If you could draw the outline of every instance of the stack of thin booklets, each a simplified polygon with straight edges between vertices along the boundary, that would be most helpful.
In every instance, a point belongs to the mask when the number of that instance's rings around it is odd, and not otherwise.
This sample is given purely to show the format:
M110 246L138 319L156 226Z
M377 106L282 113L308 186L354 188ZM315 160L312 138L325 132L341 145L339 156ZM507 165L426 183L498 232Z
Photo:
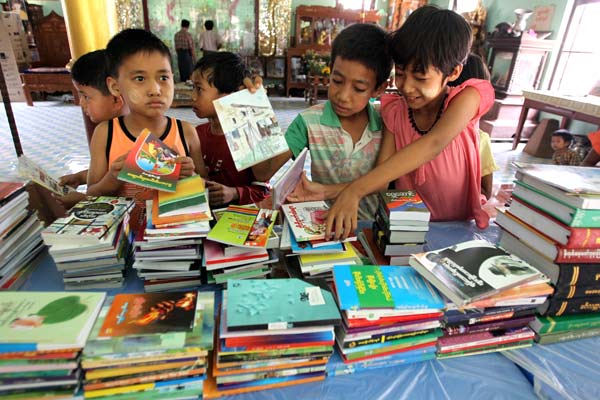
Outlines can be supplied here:
M94 326L82 355L84 398L99 398L114 399L118 398L147 399L201 398L208 365L208 353L212 348L214 336L214 292L183 291L178 292L135 294L120 294L106 301Z
M441 335L440 322L445 304L438 292L412 268L395 266L349 265L336 265L333 270L336 299L343 317L343 325L336 327L336 339L338 355L328 366L328 375L337 375L422 361L435 358L437 338Z
M49 252L55 262L57 269L62 272L65 289L117 288L123 286L125 265L129 262L131 250L129 234L129 213L135 203L131 198L102 196L91 197L78 203L69 211L67 216L56 220L42 231L44 242L50 247Z
M81 375L81 371L79 362L81 350L84 346L104 300L105 293L72 292L2 292L0 296L0 386L0 398L5 400L10 399L73 398L78 392Z
M215 283L225 285L229 279L245 279L265 277L271 273L271 265L279 260L272 248L278 245L279 239L273 230L278 211L273 210L261 209L251 206L230 206L224 209L214 211L217 222L210 232L204 245L204 267L211 276Z
M379 192L379 202L372 233L367 229L363 230L359 236L363 245L368 253L374 254L378 252L385 257L386 265L407 265L411 254L424 251L425 237L429 229L430 212L425 204L416 191L406 190L386 190Z
M200 176L195 175L178 181L176 192L155 191L153 200L147 202L146 215L146 224L136 233L135 244L135 260L133 267L137 270L138 276L144 279L144 287L147 292L191 287L203 283L200 267L202 255L202 238L206 237L209 230L210 211L204 181Z
M510 208L504 212L499 212L496 221L503 229L500 245L537 267L549 277L555 289L553 296L537 310L542 315L551 317L558 323L566 316L581 314L580 329L551 332L542 328L536 332L536 341L547 343L599 335L598 331L593 324L600 312L600 282L597 278L600 273L600 169L596 168L518 163L517 179ZM589 325L583 322L587 317L590 321Z
M353 232L344 242L325 239L325 223L330 206L324 201L313 201L290 204L283 204L282 209L286 219L283 229L282 238L282 248L290 247L292 254L299 256L299 268L302 276L309 280L314 279L321 279L332 280L332 269L335 264L363 264L350 242L356 241L357 237Z
M38 258L44 248L40 234L42 227L34 212L27 210L28 194L25 189L25 184L17 182L0 182L0 290L10 289L14 290L21 286L37 265Z
M531 345L535 333L526 325L532 320L536 307L544 302L553 290L546 277L532 265L491 243L481 240L473 240L437 250L413 255L409 263L427 280L449 299L443 325L445 335L438 340L438 358L445 358L503 350Z
M260 280L229 280L227 289L223 293L218 336L216 341L215 358L206 385L205 396L211 398L318 381L325 379L326 364L332 353L334 341L334 326L340 324L340 315L330 291L297 279L264 279Z

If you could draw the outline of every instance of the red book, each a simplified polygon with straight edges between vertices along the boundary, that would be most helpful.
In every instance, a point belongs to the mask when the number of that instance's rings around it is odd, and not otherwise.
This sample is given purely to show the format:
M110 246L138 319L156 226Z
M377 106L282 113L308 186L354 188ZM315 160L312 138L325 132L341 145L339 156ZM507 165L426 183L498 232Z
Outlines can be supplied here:
M217 269L265 261L269 260L269 256L268 251L262 248L252 249L248 249L248 251L227 257L224 253L224 249L223 245L209 240L204 240L204 258L206 265L206 269L209 271Z
M369 327L367 326L375 327L379 327L385 325L389 325L401 322L412 321L425 320L433 318L440 318L444 315L442 313L419 314L402 316L386 317L382 317L376 320L362 319L348 319L343 311L342 313L345 323L350 328Z

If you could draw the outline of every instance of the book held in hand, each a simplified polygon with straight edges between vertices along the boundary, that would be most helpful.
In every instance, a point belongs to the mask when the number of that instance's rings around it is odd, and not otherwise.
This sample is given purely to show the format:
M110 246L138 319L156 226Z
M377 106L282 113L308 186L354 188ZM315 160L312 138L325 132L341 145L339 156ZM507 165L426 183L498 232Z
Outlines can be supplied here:
M144 129L137 138L127 157L121 170L118 175L118 179L148 188L171 192L175 192L179 176L181 165L174 160L179 156L176 152L171 149L157 137L152 134L149 130Z
M61 186L58 180L47 173L43 168L24 155L18 156L18 173L20 177L29 179L56 194L62 196L76 190L74 188L67 186Z
M259 90L253 94L245 89L217 99L213 102L220 123L225 134L226 140L237 170L240 171L258 163L288 151L288 146L268 98L265 89Z
M304 148L277 181L273 183L272 187L273 209L279 209L286 201L287 197L294 189L300 181L306 160L306 157L308 153L308 148Z

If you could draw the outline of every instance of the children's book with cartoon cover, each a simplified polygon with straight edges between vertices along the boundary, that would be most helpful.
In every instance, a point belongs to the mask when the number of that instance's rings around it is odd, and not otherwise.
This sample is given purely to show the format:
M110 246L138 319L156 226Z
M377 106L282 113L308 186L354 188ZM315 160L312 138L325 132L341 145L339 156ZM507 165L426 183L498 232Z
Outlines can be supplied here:
M119 294L115 296L98 335L100 337L115 337L139 334L147 334L173 332L188 331L193 328L196 305L197 291L187 292L150 293L134 294Z
M29 179L56 194L62 196L76 190L72 187L59 185L59 181L50 175L41 167L33 161L24 155L18 156L18 175L23 178Z
M324 201L312 201L282 205L282 209L291 229L296 241L301 242L311 240L325 239L325 223L329 209L329 205Z
M252 207L236 206L229 206L225 212L221 215L216 224L209 233L207 238L216 242L242 247L259 247L266 248L269 237L275 223L277 212L276 210L260 209Z
M153 189L171 192L175 192L179 176L181 165L174 160L179 156L175 151L170 148L148 130L144 129L139 135L130 151L118 176L118 179L135 184Z
M213 103L220 123L226 138L228 146L237 170L240 171L258 163L288 151L288 146L281 128L277 120L265 90L258 90L253 94L245 89L217 99Z

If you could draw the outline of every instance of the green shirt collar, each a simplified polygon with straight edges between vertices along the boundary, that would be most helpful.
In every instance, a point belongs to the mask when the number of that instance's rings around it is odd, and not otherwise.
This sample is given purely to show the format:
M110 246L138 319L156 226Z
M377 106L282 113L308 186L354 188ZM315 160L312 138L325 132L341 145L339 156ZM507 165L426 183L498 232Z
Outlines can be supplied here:
M320 118L320 123L326 126L337 127L341 127L341 123L338 116L333 109L331 104L329 100L324 104L323 112ZM367 108L368 116L369 120L368 127L370 131L382 131L382 123L381 118L378 113L370 102L367 104Z

